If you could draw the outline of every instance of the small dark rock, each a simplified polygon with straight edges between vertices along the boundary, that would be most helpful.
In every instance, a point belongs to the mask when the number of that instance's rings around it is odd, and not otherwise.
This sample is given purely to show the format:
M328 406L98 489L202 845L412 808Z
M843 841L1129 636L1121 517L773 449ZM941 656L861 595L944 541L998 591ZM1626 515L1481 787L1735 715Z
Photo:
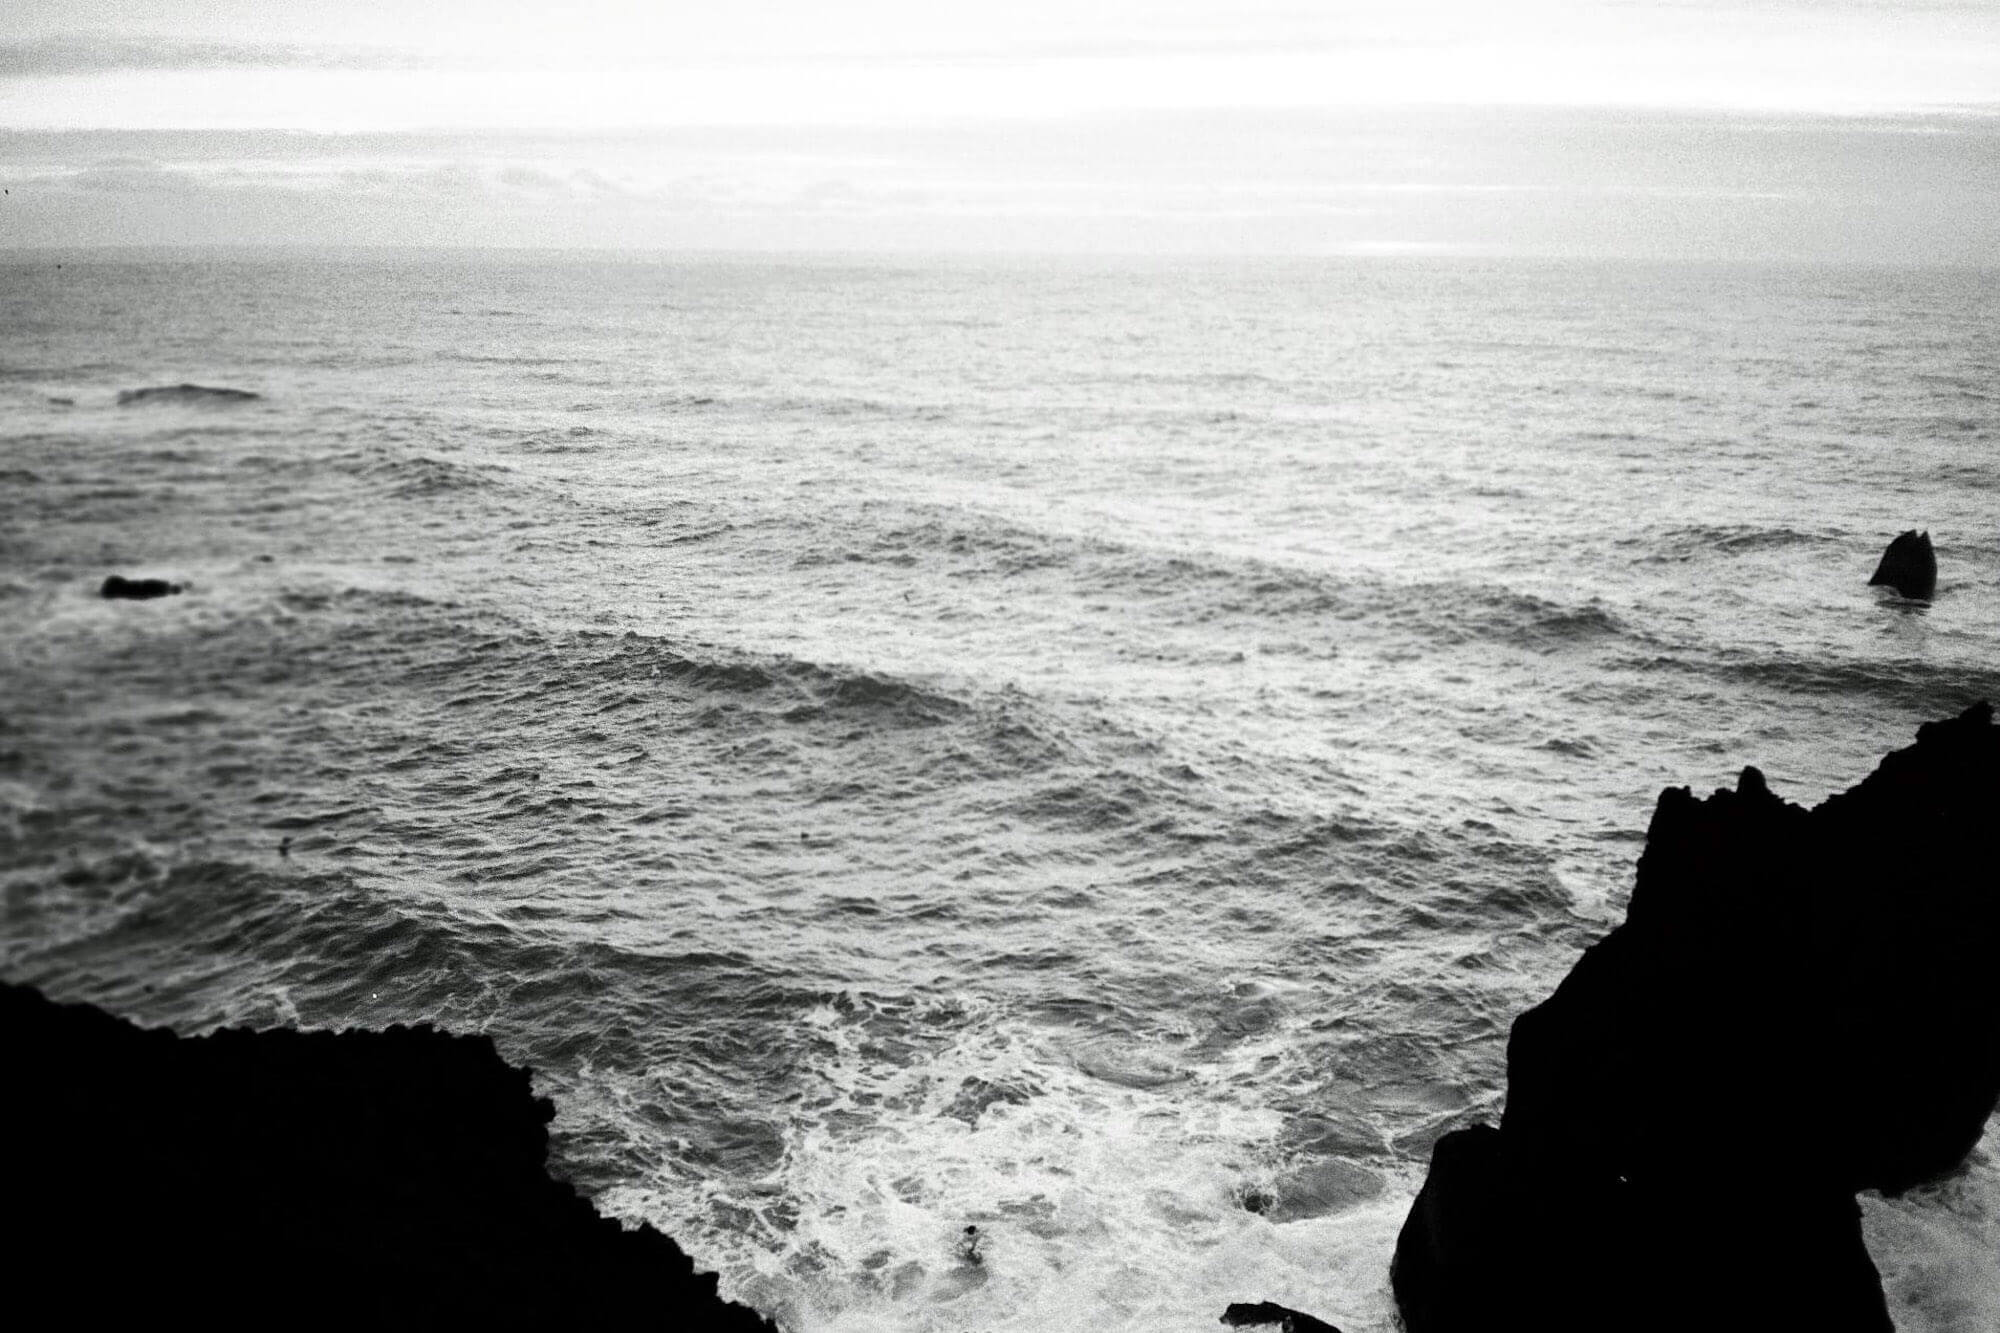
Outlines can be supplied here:
M1929 533L1909 530L1896 537L1886 549L1869 583L1870 586L1887 585L1904 597L1919 600L1930 600L1935 592L1938 565Z
M100 597L108 599L142 600L180 594L183 590L182 585L157 578L127 579L115 574L106 578L100 588Z
M232 388L203 386L189 383L175 385L156 386L120 391L117 396L117 403L124 406L152 403L231 403L255 400L261 396L254 392Z
M1267 1301L1255 1304L1231 1303L1221 1317L1220 1322L1231 1327L1261 1327L1276 1328L1281 1333L1342 1333L1338 1328L1314 1317Z
M1254 1214L1263 1215L1270 1213L1279 1206L1279 1197L1273 1190L1259 1186L1248 1186L1238 1191L1238 1201L1245 1210Z

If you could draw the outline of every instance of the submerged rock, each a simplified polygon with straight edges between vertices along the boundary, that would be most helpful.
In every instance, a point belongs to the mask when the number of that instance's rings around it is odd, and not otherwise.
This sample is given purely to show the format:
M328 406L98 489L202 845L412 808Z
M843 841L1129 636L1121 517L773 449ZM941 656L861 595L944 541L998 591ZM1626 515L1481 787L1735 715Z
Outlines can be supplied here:
M0 986L0 1049L9 1085L0 1103L0 1133L12 1150L7 1175L9 1302L17 1308L67 1309L79 1323L383 1327L643 1327L777 1333L767 1319L717 1296L715 1275L699 1274L675 1242L647 1226L627 1231L544 1171L551 1103L532 1095L528 1072L502 1062L490 1040L395 1026L384 1032L223 1031L197 1039L135 1027L87 1006L58 1006L25 987Z
M182 585L157 578L129 579L116 575L106 577L100 588L100 597L107 599L142 600L178 594L183 591Z
M1284 1174L1272 1185L1250 1185L1239 1190L1238 1199L1244 1210L1265 1216L1277 1224L1339 1213L1379 1195L1385 1186L1378 1174L1348 1162L1330 1159L1304 1164Z
M1870 586L1888 585L1905 598L1928 600L1934 597L1937 573L1935 552L1928 532L1909 530L1898 535L1886 549L1869 582Z
M1989 829L2000 804L2000 733L1984 703L1953 720L1924 725L1915 746L1890 754L1864 782L1808 811L1778 799L1755 769L1703 801L1683 787L1660 796L1625 922L1585 953L1549 1000L1519 1017L1510 1035L1508 1104L1501 1124L1446 1135L1398 1242L1392 1282L1409 1333L1530 1325L1542 1329L1890 1329L1877 1274L1861 1241L1855 1191L1898 1192L1953 1168L1973 1146L2000 1097L2000 1009L1991 998L1990 960L2000 949L2000 893L1995 893Z
M255 400L261 396L255 392L225 387L214 387L183 383L177 385L155 386L119 391L116 402L120 405L129 405L151 403L225 403Z

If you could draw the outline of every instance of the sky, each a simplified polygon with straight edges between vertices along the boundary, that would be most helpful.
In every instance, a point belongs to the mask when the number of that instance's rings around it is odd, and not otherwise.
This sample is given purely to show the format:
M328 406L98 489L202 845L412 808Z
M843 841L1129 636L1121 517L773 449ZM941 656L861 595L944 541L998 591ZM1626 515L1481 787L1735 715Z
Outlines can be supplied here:
M342 244L666 249L1206 253L1445 253L2000 263L2000 0L1152 0L1023 0L973 6L941 0L742 0L730 5L623 0L314 0L8 0L0 30L0 246Z

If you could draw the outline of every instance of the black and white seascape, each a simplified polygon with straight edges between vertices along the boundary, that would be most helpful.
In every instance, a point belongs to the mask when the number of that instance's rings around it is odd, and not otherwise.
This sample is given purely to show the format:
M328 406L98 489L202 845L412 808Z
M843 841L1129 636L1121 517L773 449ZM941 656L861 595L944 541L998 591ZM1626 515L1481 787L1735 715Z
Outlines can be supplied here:
M1614 113L1597 139L1524 114L1346 111L1397 126L1334 136L1356 174L1405 173L1372 235L1354 221L1189 232L1188 210L1247 205L1133 184L1125 221L1007 227L992 195L963 227L921 201L742 202L680 201L688 232L602 236L604 204L537 196L461 132L462 191L423 177L443 141L349 135L282 182L272 164L305 130L252 151L243 126L133 107L83 120L74 86L234 86L248 59L152 68L101 27L65 37L57 16L0 20L0 569L0 979L153 1026L342 1029L417 1023L488 1037L556 1103L550 1168L619 1220L652 1223L791 1333L1209 1329L1230 1302L1274 1300L1355 1332L1396 1327L1389 1263L1439 1137L1502 1113L1509 1028L1621 919L1660 789L1732 786L1747 763L1802 806L1854 785L1927 723L2000 693L2000 271L1961 247L1991 239L2000 45L1989 10L1964 8L1948 108L1760 106L1739 150L1728 107L1658 133L1696 156L1645 157ZM1901 1333L1977 1333L2000 1325L2000 1143L1989 1131L1960 1169L1893 1199L1864 1194L1862 1231ZM1631 190L1576 186L1588 223L1482 188L1436 200L1473 127L1627 164ZM1695 161L1774 165L1768 226L1682 190ZM658 129L654 155L779 157L785 130ZM1929 532L1938 576L1925 599L1868 583L1892 537ZM978 133L1022 142L1024 199L1104 145L1058 154L1045 121ZM861 148L787 104L801 155ZM617 179L590 127L568 127L582 170ZM1302 154L1306 135L1229 121L1228 133ZM1754 1205L1748 1179L1713 1189L1718 1217ZM1928 211L1892 185L1937 168ZM1743 4L1767 37L1796 9ZM507 216L536 249L488 249Z

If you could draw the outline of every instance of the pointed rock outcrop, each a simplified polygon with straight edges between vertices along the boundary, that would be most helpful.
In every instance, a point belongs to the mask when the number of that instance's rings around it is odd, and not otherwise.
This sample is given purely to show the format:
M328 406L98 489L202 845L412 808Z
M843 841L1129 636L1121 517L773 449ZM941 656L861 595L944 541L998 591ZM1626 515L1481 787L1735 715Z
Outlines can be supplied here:
M1507 1102L1502 1124L1446 1135L1398 1243L1392 1282L1409 1333L1517 1327L1632 1330L1813 1328L1818 1333L1878 1333L1893 1327L1859 1229L1857 1190L1901 1191L1955 1167L1976 1142L2000 1097L2000 1005L1992 998L1990 959L2000 955L2000 899L1990 832L2000 811L2000 732L1984 704L1920 729L1916 745L1890 754L1866 780L1809 811L1777 798L1756 769L1704 800L1679 787L1659 797L1625 922L1584 954L1551 998L1517 1018L1510 1035Z
M1929 533L1910 530L1899 534L1886 549L1869 581L1870 586L1887 585L1904 597L1919 600L1929 600L1934 596L1937 577L1937 561Z

